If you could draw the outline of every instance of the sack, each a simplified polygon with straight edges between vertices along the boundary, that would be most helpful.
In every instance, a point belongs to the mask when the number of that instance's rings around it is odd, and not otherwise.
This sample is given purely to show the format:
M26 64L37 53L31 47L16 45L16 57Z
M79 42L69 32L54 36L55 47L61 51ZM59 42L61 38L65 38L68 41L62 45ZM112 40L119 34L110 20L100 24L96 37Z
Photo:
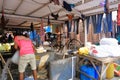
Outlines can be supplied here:
M12 58L11 59L12 62L16 64L18 64L19 60L19 51L16 51Z

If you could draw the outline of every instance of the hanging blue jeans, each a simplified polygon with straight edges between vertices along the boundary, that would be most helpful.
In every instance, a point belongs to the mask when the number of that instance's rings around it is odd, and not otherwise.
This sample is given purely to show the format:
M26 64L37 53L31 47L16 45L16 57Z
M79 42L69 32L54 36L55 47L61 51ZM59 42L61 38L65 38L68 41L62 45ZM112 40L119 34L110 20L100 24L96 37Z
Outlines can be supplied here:
M98 14L97 17L97 24L96 33L100 33L101 31L101 25L103 16L103 12L102 14Z
M94 30L94 33L96 33L96 15L92 15L91 17Z
M75 19L74 22L74 30L73 30L77 35L79 32L79 19Z
M108 32L108 27L107 23L106 18L103 18L103 29L105 33Z
M106 19L108 27L108 32L112 32L112 12L108 13L110 14L106 14Z
M120 26L117 26L117 33L119 33L120 35Z
M87 16L86 19L87 30L87 34L89 31L89 24L90 16Z
M76 20L74 20L74 27L73 32L77 33L76 32L76 27L77 29Z
M69 38L69 32L71 32L72 21L66 21L65 23L67 24L68 36Z

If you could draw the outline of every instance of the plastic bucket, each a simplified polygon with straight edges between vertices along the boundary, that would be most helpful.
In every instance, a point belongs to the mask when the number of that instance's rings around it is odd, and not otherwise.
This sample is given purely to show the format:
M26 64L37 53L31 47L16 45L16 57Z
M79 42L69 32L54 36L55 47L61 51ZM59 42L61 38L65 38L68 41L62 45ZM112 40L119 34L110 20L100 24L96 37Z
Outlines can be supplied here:
M81 71L94 78L97 80L98 80L98 75L96 71L93 66L83 65L81 66L80 67L80 71ZM92 80L92 79L88 77L83 74L80 74L80 80ZM97 68L98 69L99 69L98 65Z
M114 76L114 64L112 62L107 69L106 72L106 78L109 79L113 78Z

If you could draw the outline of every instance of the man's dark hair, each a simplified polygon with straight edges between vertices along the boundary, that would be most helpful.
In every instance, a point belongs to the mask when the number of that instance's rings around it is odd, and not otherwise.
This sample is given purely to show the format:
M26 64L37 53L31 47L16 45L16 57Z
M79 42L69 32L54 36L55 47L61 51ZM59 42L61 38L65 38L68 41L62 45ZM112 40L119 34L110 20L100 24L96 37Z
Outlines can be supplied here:
M28 33L24 33L26 34L22 34L24 35L22 36L29 37Z

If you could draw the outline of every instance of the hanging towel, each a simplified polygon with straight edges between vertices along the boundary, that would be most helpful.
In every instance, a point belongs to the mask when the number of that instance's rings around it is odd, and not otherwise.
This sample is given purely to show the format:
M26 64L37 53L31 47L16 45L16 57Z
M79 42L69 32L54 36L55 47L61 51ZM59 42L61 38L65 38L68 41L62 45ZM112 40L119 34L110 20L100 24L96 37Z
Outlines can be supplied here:
M96 33L96 15L92 15L91 17L94 30L94 33Z
M96 33L100 33L101 31L101 27L103 15L103 12L102 14L98 14L97 17L97 24Z

